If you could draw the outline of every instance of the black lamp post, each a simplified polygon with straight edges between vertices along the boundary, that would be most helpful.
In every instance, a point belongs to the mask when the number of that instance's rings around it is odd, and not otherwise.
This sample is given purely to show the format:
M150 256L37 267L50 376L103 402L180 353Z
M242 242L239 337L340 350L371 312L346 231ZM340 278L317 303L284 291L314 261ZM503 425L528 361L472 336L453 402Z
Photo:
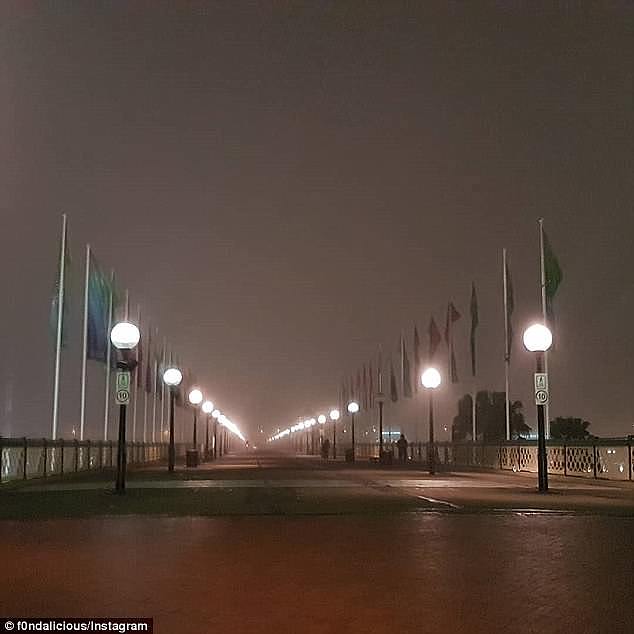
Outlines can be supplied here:
M527 350L536 354L536 372L534 376L535 400L537 408L538 443L538 490L543 493L548 492L548 470L545 425L545 407L549 399L548 375L545 371L545 354L552 344L552 333L544 324L535 324L526 329L523 336L523 343Z
M115 324L110 333L110 340L113 346L120 351L121 357L117 363L116 400L119 404L119 422L117 456L117 465L115 489L116 493L123 494L125 490L127 459L126 434L126 412L130 397L131 373L137 365L136 360L131 358L131 351L137 346L140 339L140 333L138 327L131 323L126 321Z
M210 455L209 442L210 442L209 429L209 421L211 414L213 410L213 402L208 400L203 403L201 408L203 412L206 416L205 437L205 458L209 459Z
M176 391L182 380L182 373L177 367L169 367L163 374L163 380L165 384L169 389L170 400L169 403L169 438L168 461L168 471L173 473L175 465L175 449L174 426L174 412Z
M441 376L439 372L436 368L430 367L425 370L421 376L421 384L429 391L429 432L428 455L429 475L435 475L435 449L434 426L434 401L433 397L434 391L441 385Z
M336 459L336 423L340 416L339 410L335 409L330 411L329 416L332 422L333 430L333 459L337 460Z
M218 455L217 440L217 419L221 414L219 410L215 409L212 413L213 425L213 460L217 459Z
M356 401L352 401L348 404L347 409L351 416L351 448L352 454L351 459L353 463L355 460L355 453L356 449L355 442L355 415L359 410L359 405Z

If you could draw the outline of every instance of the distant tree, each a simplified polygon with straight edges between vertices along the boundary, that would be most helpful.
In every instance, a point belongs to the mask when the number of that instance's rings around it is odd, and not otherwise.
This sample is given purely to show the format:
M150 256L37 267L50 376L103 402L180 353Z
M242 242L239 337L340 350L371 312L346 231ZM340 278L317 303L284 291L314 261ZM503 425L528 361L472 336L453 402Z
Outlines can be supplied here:
M558 417L550 422L550 436L552 439L565 441L570 440L586 440L595 438L588 430L591 423L580 418L570 417Z
M477 435L479 440L483 440L487 442L503 440L506 436L505 392L479 391L476 396ZM466 393L458 402L458 413L453 420L452 437L456 440L464 440L471 439L472 431L472 396ZM523 412L523 406L521 401L510 401L510 417L511 437L515 439L528 433L531 429L525 422Z

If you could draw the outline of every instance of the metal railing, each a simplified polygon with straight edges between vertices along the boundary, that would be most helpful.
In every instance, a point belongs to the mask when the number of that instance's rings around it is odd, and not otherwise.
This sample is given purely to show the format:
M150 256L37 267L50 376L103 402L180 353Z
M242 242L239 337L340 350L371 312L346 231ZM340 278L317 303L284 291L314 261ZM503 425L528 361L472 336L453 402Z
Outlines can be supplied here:
M572 441L568 443L547 442L548 474L612 480L633 481L634 446L631 441L616 439L595 439L590 441ZM483 468L523 472L537 472L537 442L521 440L494 444L462 442L435 442L435 460L436 464L454 468ZM409 443L407 450L407 463L418 462L426 466L428 459L428 442ZM357 459L368 459L379 460L379 447L377 443L356 444L355 455ZM398 462L398 451L396 443L384 443L384 450L392 450L394 462Z
M31 439L25 438L0 438L0 483L18 480L47 477L114 467L117 459L117 443L110 441L92 441ZM166 459L168 443L152 443L131 442L127 444L127 465L146 464Z

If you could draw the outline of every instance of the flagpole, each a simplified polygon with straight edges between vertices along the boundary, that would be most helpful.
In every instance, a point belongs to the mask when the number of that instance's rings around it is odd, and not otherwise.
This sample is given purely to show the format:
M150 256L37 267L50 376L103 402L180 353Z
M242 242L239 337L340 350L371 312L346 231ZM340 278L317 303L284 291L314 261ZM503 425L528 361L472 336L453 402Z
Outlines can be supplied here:
M52 419L52 440L57 440L57 433L59 413L59 401L62 341L64 300L65 292L65 275L67 228L67 215L62 213L62 229L60 255L57 305L57 323L56 340L55 363L54 391Z
M510 423L509 383L510 363L509 336L508 293L508 283L507 276L508 272L507 263L507 253L506 248L503 248L503 285L504 307L505 344L505 410L506 432L506 441L511 440Z
M90 271L90 262L91 252L90 245L86 244L86 251L85 274L84 301L83 328L82 362L81 377L80 423L80 442L84 439L85 416L86 396L87 350L88 320L89 279Z
M110 385L111 363L111 346L109 336L112 328L113 314L113 304L114 274L114 270L111 270L110 285L108 312L108 330L106 340L106 370L105 385L104 408L104 441L108 441L109 408L110 402Z
M540 280L543 324L548 327L547 318L546 287L545 261L544 250L544 239L543 218L538 218L539 232L540 260ZM546 439L550 439L550 429L549 406L549 402L544 405L545 422L545 435ZM543 353L544 365L544 372L548 375L548 351Z
M143 423L143 443L147 443L147 413L148 415L147 382L148 378L147 377L148 363L149 362L145 361L145 367L146 375L144 378L142 389L143 389L144 400ZM151 330L152 329L148 328L148 346L145 355L147 355L147 360L149 361L151 357Z
M160 425L161 433L163 433L164 424L165 420L165 382L161 381L162 396L161 405L161 418ZM166 360L166 339L164 336L163 345L161 368L164 368ZM152 442L156 442L155 441L154 429L153 434Z
M154 365L154 389L152 409L152 441L155 442L156 418L156 412L158 389L158 359L155 358Z

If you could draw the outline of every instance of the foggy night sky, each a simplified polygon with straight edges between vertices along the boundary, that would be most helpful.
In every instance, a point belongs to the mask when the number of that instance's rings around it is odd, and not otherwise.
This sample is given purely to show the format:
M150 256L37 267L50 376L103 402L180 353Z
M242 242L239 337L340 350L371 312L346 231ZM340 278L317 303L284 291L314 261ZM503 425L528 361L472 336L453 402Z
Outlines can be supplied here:
M633 434L634 306L632 87L634 12L627 3L604 3L579 10L544 10L518 2L478 4L397 2L20 2L13 0L0 7L0 250L3 303L0 369L0 435L49 435L54 355L48 321L56 268L61 211L68 213L73 265L74 342L63 357L62 435L68 437L79 410L79 315L84 242L89 241L103 267L116 269L122 286L194 371L205 390L251 437L259 424L267 431L335 405L340 381L374 356L379 344L396 354L401 328L411 340L414 321L423 335L432 312L442 329L449 298L464 315L456 326L459 375L468 380L469 287L474 279L480 299L479 386L502 390L504 382L501 247L508 247L516 302L511 394L524 401L527 422L533 426L532 359L521 349L520 332L539 312L537 218L541 215L565 276L555 302L558 319L557 352L551 356L551 416L572 415L590 419L595 435ZM88 437L99 437L102 372L92 361ZM440 422L454 415L458 397L472 388L467 381L443 390ZM420 394L409 415L424 416Z

